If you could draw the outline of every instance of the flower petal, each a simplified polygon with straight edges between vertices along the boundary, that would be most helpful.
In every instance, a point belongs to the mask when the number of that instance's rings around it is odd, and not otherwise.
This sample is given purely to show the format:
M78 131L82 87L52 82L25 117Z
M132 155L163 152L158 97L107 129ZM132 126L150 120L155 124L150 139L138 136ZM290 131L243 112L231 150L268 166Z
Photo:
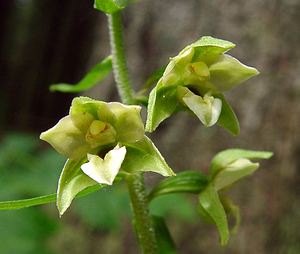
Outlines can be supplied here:
M61 119L55 126L45 132L41 133L40 138L41 139L47 142L51 145L60 153L71 159L76 159L84 157L90 148L90 146L86 143L85 138L81 131L75 126L70 116L66 116Z
M200 120L206 127L209 127L215 124L218 120L221 112L222 106L222 101L219 99L214 97L207 94L203 97L196 95L186 88L183 88L188 92L183 96L182 100L190 110L196 114L196 115Z
M214 179L214 183L216 190L220 190L226 187L231 185L242 178L246 176L251 175L254 171L258 169L259 165L259 163L254 163L249 160L250 159L240 158L230 164L226 166L226 168L221 171L216 175Z
M82 165L81 166L82 171L91 178L97 182L101 184L105 184L112 185L114 180L120 169L126 154L126 150L125 146L121 147L117 146L106 154L104 159L103 159L96 155L88 154L88 158L89 162Z
M134 105L126 105L116 102L112 102L110 103L106 103L112 113L115 117L115 122L111 123L115 129L117 136L117 140L122 143L123 142L135 142L143 138L144 134L144 125L140 115L141 107Z

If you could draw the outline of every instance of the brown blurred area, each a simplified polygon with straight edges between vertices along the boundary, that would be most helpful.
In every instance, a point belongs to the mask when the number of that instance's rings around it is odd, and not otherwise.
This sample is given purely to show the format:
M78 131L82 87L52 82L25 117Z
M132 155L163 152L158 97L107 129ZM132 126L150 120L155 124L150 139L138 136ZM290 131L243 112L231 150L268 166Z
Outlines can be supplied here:
M240 206L242 221L238 234L232 237L228 247L219 247L216 229L199 221L193 223L179 224L174 219L168 222L180 253L212 253L267 254L271 253L286 254L300 253L300 135L299 129L300 123L300 28L300 0L257 0L245 1L223 0L142 0L124 11L126 46L129 67L135 89L139 88L152 71L167 63L169 57L173 56L186 45L206 34L234 42L238 46L229 53L248 65L255 66L261 74L226 94L240 121L241 131L240 136L234 137L218 127L206 129L195 119L184 113L178 113L163 123L155 134L151 135L170 165L178 172L185 169L207 170L210 160L216 152L228 148L238 148L273 151L275 155L271 160L261 163L261 169L251 177L238 184L231 192L234 202ZM6 1L2 0L0 12L0 79L1 84L0 103L1 136L10 130L27 131L38 133L52 125L67 112L72 96L63 94L49 92L48 87L51 83L64 82L75 82L94 64L109 54L108 35L105 15L93 9L93 1L23 0ZM103 84L85 93L89 96L107 101L118 99L111 76ZM130 237L133 247L126 250L119 246L120 253L135 253L134 237ZM98 235L109 242L109 233Z

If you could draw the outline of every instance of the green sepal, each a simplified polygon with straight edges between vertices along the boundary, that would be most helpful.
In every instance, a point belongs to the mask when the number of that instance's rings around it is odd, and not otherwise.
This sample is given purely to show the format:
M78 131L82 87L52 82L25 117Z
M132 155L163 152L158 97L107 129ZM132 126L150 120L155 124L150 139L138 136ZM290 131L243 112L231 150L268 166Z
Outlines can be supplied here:
M204 36L200 38L200 39L189 46L187 47L191 47L195 48L195 53L193 59L193 61L201 60L202 61L209 65L213 63L218 59L220 55L235 47L235 44L231 42L225 40L214 38L210 36Z
M159 68L152 72L145 82L142 88L138 93L139 94L143 94L151 88L155 83L159 81L159 80L162 76L166 68L166 65Z
M86 160L85 158L81 160L72 160L68 159L65 164L60 176L58 184L57 195L57 200L56 204L59 211L61 217L71 204L72 201L79 192L85 189L90 186L99 185L98 183L83 173L80 167Z
M247 66L243 64L233 57L225 54L219 58L217 62L213 63L209 68L210 74L210 82L214 84L218 91L222 92L227 91L247 80L252 77L258 75L259 73L255 68Z
M86 153L90 150L90 146L85 142L85 137L81 131L77 127L72 120L70 116L66 116L61 119L55 126L44 132L40 134L40 139L41 139L47 142L57 151L67 157L73 159L79 159L86 155Z
M213 177L217 174L222 170L226 169L227 165L241 158L250 159L269 159L273 154L272 152L264 151L242 150L244 149L227 149L216 154L212 160L211 162L210 171L211 177Z
M110 14L114 13L123 9L131 2L134 2L131 0L95 0L94 3L94 8L108 14Z
M152 218L154 226L157 242L159 249L159 253L162 254L175 254L177 253L175 244L169 231L165 221L163 217L153 215Z
M151 200L158 196L170 194L175 193L180 193L184 192L191 193L199 193L205 189L208 183L208 179L206 175L202 174L201 172L193 171L185 171L179 173L175 176L167 178L163 180L156 186L154 188L150 193L148 197L150 201Z
M211 184L207 186L205 190L200 193L199 197L199 201L200 209L204 211L214 223L217 227L219 233L221 246L222 245L226 245L228 243L229 237L229 232L227 218L224 208L221 202L218 194L213 185L214 184ZM207 218L204 219L207 220Z
M112 69L112 59L110 55L103 60L94 66L78 83L74 84L70 84L64 83L54 84L50 86L50 91L56 91L68 93L78 93L90 89L98 84L108 76Z
M147 118L145 130L149 132L153 132L161 122L167 118L172 114L180 107L180 103L177 97L177 90L176 86L170 86L166 87L158 85L151 91L149 98L148 105L148 110L147 108L148 113Z
M232 234L236 234L239 228L241 220L240 211L239 207L233 203L232 199L226 196L221 196L221 203L223 204L225 211L227 215L232 215L235 221L233 226L230 231Z
M238 135L240 131L240 128L238 119L230 105L222 94L218 94L214 97L221 99L222 103L222 108L220 116L217 122L218 125L222 127L228 131L233 135Z
M150 171L158 173L164 176L171 176L176 174L172 170L168 165L158 150L152 142L148 137L144 136L142 139L137 142L133 143L122 143L122 145L125 145L127 152L124 160L122 164L122 169L130 173L141 172L145 172Z

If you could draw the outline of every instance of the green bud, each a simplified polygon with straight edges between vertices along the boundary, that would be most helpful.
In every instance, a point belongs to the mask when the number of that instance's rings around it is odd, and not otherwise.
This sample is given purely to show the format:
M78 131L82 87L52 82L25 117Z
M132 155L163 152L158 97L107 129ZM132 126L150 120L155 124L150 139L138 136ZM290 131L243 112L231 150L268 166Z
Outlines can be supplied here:
M267 159L273 156L271 152L260 151L256 151L237 149L228 149L217 154L213 159L211 163L210 174L215 187L218 190L220 190L230 186L234 183L243 178L250 175L258 169L260 163L255 163L249 160L252 159Z

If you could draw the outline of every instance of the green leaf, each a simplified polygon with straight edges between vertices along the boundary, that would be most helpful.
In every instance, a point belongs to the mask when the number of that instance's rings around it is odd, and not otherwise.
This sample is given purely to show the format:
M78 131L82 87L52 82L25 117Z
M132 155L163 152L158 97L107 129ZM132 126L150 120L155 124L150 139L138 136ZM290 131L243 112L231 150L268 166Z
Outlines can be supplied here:
M130 0L95 0L94 3L94 8L95 8L105 13L110 14L121 10L127 6L130 2L133 2Z
M223 206L219 198L219 196L217 192L212 184L209 184L205 190L201 192L199 196L199 200L201 208L200 209L204 210L211 219L215 224L216 225L219 232L221 245L225 245L228 243L229 237L229 232L227 219L225 211Z
M220 152L215 155L211 162L210 172L212 177L213 177L219 172L224 169L231 163L241 158L248 159L269 159L273 154L272 152L262 151L257 151L238 149L229 149Z
M121 143L126 146L127 153L126 154L125 159L122 164L122 169L128 172L133 173L133 172L150 171L158 173L164 176L171 176L176 174L172 170L168 165L158 150L152 142L148 137L144 136L144 138L134 143Z
M157 216L152 216L153 221L154 225L155 232L160 254L175 254L177 253L175 244L170 233L163 217Z
M190 193L198 193L204 190L207 185L208 181L207 176L199 172L193 171L183 171L185 172L178 173L176 176L170 177L161 181L151 192L149 195L149 200L151 200L158 196L165 195L173 193L187 192Z
M41 196L33 198L20 200L4 201L0 202L0 210L12 210L25 208L33 206L45 204L55 202L56 200L56 193L48 195L42 196Z
M233 110L225 98L222 94L219 94L214 97L221 99L222 103L222 108L220 116L218 120L217 124L222 127L229 131L230 133L234 135L238 135L240 131L239 123L237 118Z
M72 201L79 192L85 189L90 186L99 185L98 183L83 173L80 167L86 159L78 160L76 161L68 159L61 173L58 185L57 198L57 207L59 211L61 217L71 204Z
M42 205L44 204L56 202L56 199L57 195L55 192L54 194L46 195L33 198L19 200L5 201L1 201L0 204L0 210L13 210L25 208L33 206ZM99 185L96 185L89 187L80 192L76 195L76 198L85 196L96 191L100 189L102 187Z
M50 91L56 91L68 93L77 93L88 90L89 89L95 86L105 79L112 69L112 59L110 55L103 60L92 68L78 83L74 84L65 84L67 83L54 84L50 86Z
M180 107L180 103L177 97L177 90L176 86L168 86L166 87L157 85L151 92L149 98L147 111L148 111L146 126L145 130L149 132L153 132L162 121L167 118L173 113Z

